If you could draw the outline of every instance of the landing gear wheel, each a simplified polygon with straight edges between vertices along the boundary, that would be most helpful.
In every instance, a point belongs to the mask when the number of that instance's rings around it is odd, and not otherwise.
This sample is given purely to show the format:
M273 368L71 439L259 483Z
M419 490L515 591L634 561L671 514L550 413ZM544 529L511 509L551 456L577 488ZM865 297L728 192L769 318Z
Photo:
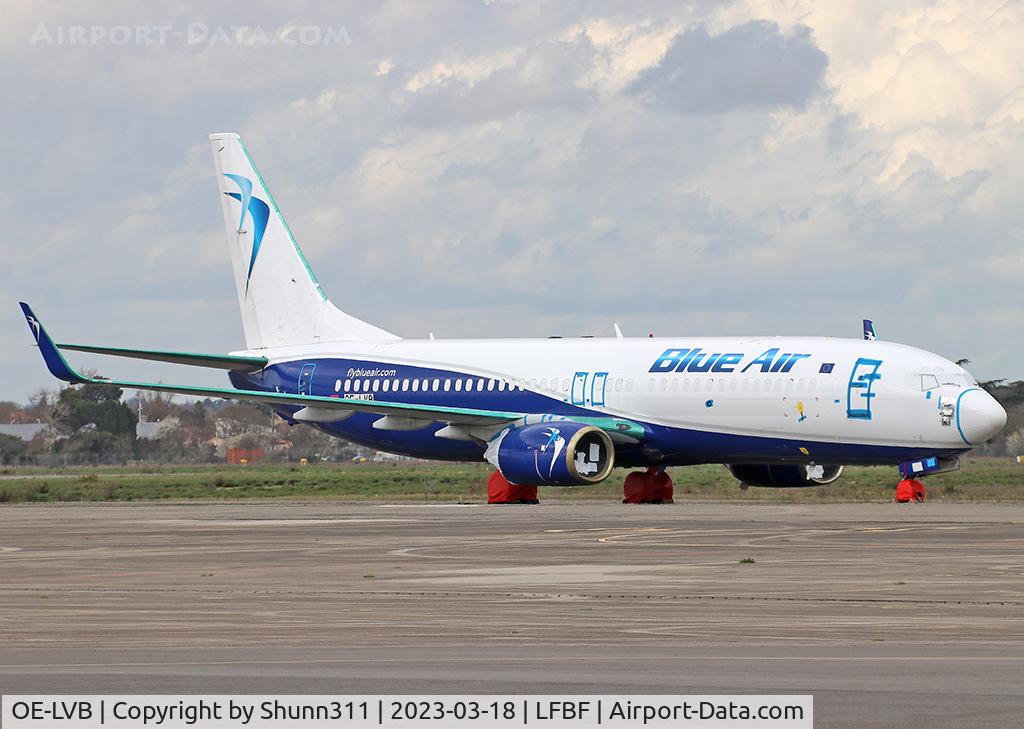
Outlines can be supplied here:
M896 488L893 501L898 503L919 502L924 502L926 499L926 490L924 484L919 480L907 478L900 481Z
M495 470L488 479L488 504L539 504L536 485L513 484L506 479L499 471Z
M673 503L674 486L670 476L662 469L653 466L645 471L635 471L627 475L623 485L624 497L622 503L641 504L652 504Z

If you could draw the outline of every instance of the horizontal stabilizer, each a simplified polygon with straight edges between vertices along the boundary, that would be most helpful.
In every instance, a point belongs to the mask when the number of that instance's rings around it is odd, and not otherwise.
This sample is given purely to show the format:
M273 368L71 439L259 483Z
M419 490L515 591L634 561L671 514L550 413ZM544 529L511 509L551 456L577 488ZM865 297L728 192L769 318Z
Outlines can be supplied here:
M259 371L267 365L268 359L264 357L259 357L177 352L107 347L60 343L55 346L62 350L69 350L152 361L237 371L248 373Z

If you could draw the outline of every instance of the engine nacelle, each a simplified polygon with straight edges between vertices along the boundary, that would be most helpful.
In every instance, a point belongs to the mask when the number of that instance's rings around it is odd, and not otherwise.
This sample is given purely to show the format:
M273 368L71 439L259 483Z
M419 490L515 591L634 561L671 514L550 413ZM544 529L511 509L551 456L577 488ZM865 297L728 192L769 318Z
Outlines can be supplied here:
M765 464L742 464L728 466L733 476L747 486L782 488L808 487L831 484L839 478L843 470L842 465Z
M570 421L556 421L551 423L536 424L507 430L488 446L484 457L500 471L507 480L515 484L543 484L567 486L595 484L607 478L614 466L614 446L608 434L596 427Z

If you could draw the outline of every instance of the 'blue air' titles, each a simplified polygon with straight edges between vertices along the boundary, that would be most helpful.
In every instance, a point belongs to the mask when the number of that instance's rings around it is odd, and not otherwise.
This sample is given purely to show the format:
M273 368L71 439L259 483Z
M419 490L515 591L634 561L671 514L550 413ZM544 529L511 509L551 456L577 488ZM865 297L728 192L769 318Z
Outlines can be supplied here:
M736 367L742 364L746 355L742 353L704 353L701 347L681 349L677 348L667 349L652 365L648 372L655 373L680 372L703 373L726 373L736 371ZM753 368L759 373L788 373L799 360L811 358L812 354L780 352L779 348L770 348L747 363L739 372L744 373Z

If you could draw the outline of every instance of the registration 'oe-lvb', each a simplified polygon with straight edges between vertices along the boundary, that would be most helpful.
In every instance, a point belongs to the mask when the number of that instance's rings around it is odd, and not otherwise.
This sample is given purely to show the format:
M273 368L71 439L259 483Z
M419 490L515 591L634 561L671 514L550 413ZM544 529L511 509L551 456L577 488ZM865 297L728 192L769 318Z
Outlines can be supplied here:
M264 402L283 418L379 450L423 458L490 462L496 469L489 482L490 501L535 500L537 485L584 486L606 480L614 467L640 468L626 478L625 492L629 501L669 500L673 488L664 467L706 463L724 463L744 486L799 487L832 483L846 464L899 465L904 480L955 469L959 454L997 434L1005 426L1006 412L962 367L928 351L877 340L868 321L862 339L800 337L652 338L594 338L451 340L407 340L340 311L327 298L238 134L210 135L247 349L229 354L204 354L55 343L27 304L20 305L51 374L70 383L108 383L125 388ZM68 366L62 349L223 369L234 389L90 378Z

